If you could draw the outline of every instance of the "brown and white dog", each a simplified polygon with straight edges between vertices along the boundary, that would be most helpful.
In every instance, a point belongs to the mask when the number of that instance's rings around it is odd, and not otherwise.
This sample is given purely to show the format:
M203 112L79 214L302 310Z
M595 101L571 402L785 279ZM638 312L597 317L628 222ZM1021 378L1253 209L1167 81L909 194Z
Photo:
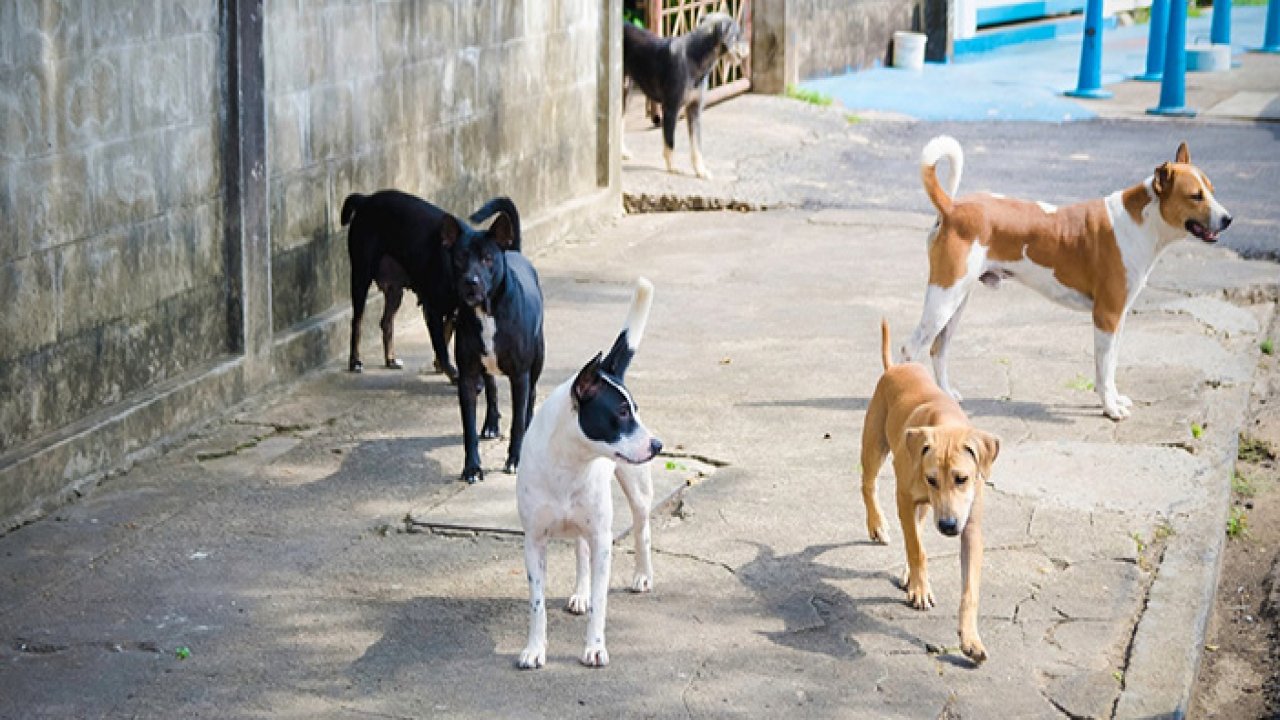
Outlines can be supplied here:
M976 627L983 547L981 530L983 488L1000 449L1000 438L972 427L958 403L933 382L924 366L916 363L891 364L888 323L881 320L883 374L868 405L863 429L861 452L862 492L870 540L887 545L888 533L876 492L876 479L888 453L892 452L896 486L896 505L904 536L908 567L902 582L911 606L924 611L935 605L927 571L927 558L920 539L924 517L931 507L938 530L946 536L961 535L961 568L963 585L959 616L959 635L962 652L977 664L988 658Z
M1127 313L1161 253L1173 242L1191 235L1212 244L1233 219L1214 197L1212 184L1202 171L1191 164L1185 142L1178 147L1174 162L1161 164L1148 179L1103 198L1060 207L984 193L955 199L963 164L962 150L956 140L943 135L928 142L921 155L921 174L925 190L940 215L927 243L930 269L921 322L901 350L904 360L918 359L929 347L938 384L958 401L960 397L949 382L946 365L947 349L969 295L979 281L995 288L1003 278L1017 279L1055 302L1091 313L1094 325L1096 386L1106 416L1118 421L1129 416L1132 402L1116 390L1115 379L1119 338ZM948 190L941 189L935 167L943 157L950 160L952 171Z

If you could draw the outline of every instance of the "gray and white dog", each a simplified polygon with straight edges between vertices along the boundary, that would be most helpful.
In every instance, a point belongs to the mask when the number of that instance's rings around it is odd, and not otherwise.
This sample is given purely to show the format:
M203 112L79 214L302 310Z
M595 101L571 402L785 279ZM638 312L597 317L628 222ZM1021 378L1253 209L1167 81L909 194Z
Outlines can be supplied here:
M628 500L633 518L632 533L635 539L636 569L630 588L634 593L652 590L649 512L653 494L650 461L661 451L662 443L649 432L637 416L635 404L622 379L641 340L652 300L652 285L641 277L637 285L627 322L607 355L598 354L578 373L555 389L536 412L524 438L523 457L517 472L517 501L524 534L524 553L530 592L530 620L528 642L518 659L518 667L531 670L545 665L547 613L545 599L548 541L556 536L576 539L576 584L566 609L575 614L589 613L585 647L580 659L585 666L602 667L608 664L604 630L611 565L612 517L611 479L616 477Z
M737 61L749 55L749 47L738 24L729 15L722 13L706 14L697 27L687 34L673 38L666 38L624 22L623 43L624 76L640 88L647 97L661 106L664 144L664 159L669 172L675 172L672 160L676 126L681 109L685 111L687 118L693 168L698 177L711 178L702 159L700 121L711 69L723 54ZM624 78L622 109L624 117L630 88ZM625 159L632 157L623 144L621 156Z

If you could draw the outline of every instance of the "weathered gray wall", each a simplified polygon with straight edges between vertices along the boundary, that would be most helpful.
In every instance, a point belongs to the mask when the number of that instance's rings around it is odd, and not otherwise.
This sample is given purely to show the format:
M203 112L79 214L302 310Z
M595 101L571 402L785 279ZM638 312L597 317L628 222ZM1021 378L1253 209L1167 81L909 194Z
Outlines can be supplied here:
M346 193L398 186L464 215L494 193L510 194L519 205L533 245L567 222L620 208L618 162L612 151L620 82L619 0L0 0L0 308L0 521L0 532L50 506L162 440L265 386L318 366L344 351L349 327L348 268L339 211Z
M893 33L902 29L929 33L927 56L929 60L943 60L948 54L947 0L753 0L753 91L773 94L783 92L786 85L812 78L889 64Z

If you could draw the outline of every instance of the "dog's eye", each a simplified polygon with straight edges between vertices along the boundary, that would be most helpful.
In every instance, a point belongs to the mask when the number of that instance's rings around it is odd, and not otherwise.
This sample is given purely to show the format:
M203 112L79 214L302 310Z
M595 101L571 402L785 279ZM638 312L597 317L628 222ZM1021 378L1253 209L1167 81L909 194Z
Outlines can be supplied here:
M1191 199L1197 202L1202 202L1205 198L1203 191L1198 191L1191 195Z
M969 478L963 475L956 475L955 478L955 484L958 486L963 486L967 482Z
M492 253L484 253L483 260L486 265L490 265L494 262L494 257Z
M926 479L929 485L936 488L938 486L937 479L935 475L927 475Z
M630 415L630 408L626 405L624 405L619 408L618 413L618 417L623 420L629 419Z

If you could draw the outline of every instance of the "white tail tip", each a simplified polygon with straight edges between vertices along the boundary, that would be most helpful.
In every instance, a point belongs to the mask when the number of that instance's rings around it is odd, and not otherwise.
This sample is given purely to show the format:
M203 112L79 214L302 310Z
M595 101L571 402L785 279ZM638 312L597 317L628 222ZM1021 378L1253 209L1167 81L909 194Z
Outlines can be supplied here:
M944 157L950 161L950 173L947 185L947 195L954 197L958 190L963 169L964 156L960 143L951 136L943 135L931 139L922 150L920 162L922 167L935 167Z
M643 336L653 297L654 288L651 282L645 278L639 277L636 282L632 305L624 328L627 333L627 344L632 350L637 349Z

